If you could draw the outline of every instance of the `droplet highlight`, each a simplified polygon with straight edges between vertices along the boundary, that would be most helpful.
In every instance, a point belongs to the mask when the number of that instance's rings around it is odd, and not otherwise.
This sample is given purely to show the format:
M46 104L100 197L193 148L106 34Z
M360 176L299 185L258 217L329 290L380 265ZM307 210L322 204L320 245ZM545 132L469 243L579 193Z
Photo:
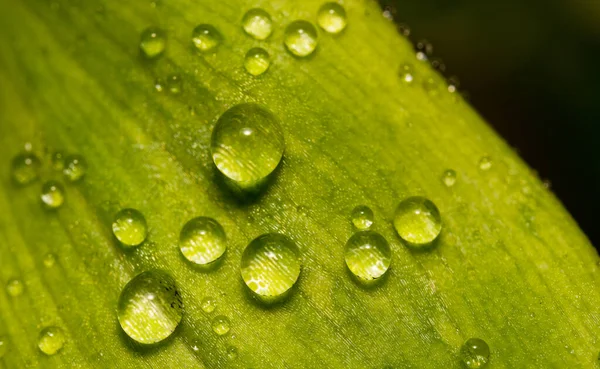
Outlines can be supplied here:
M173 95L177 95L181 93L183 89L183 82L181 76L177 74L172 74L167 77L166 82L166 89L169 93Z
M347 25L347 21L346 12L343 6L334 2L326 3L319 9L317 19L319 26L328 33L337 34L343 31Z
M420 247L429 245L438 237L442 229L442 223L439 211L435 204L431 201L423 197L415 196L406 199L400 203L396 209L393 222L395 228L399 236L407 243L411 246Z
M49 181L43 184L40 197L42 202L46 208L51 209L57 209L62 206L65 200L65 191L62 185L55 181Z
M444 172L441 177L442 183L447 187L452 187L456 184L457 176L457 172L451 169L449 169L445 171Z
M244 16L242 20L242 26L245 32L252 37L258 40L265 40L271 35L272 31L272 21L271 17L264 9L255 8L248 11Z
M262 74L266 72L270 66L270 57L267 51L261 48L252 48L246 54L244 62L244 66L247 72L253 76L257 76Z
M400 68L399 75L402 81L407 84L411 84L414 80L414 67L410 64L403 64Z
M87 172L87 163L83 156L79 155L70 155L65 158L65 162L63 172L65 176L69 181L74 182L81 180Z
M142 32L140 43L140 49L145 57L149 59L153 59L157 58L162 55L166 47L166 35L164 31L155 27L151 27Z
M206 266L216 261L222 257L227 249L225 232L222 227L216 220L206 217L197 217L187 222L181 230L179 243L180 251L188 261L200 265Z
M0 358L1 358L6 354L7 350L8 340L6 337L2 336L0 336Z
M317 47L318 41L318 35L316 29L312 23L302 20L298 20L289 24L285 30L284 43L289 52L298 57L305 57L313 53Z
M192 35L192 42L195 48L199 51L204 53L212 51L216 49L222 42L223 38L219 31L213 26L208 24L202 24L194 28Z
M374 215L372 210L368 207L364 205L360 205L355 207L352 211L351 216L351 220L352 224L356 229L361 230L366 230L370 229L374 222Z
M350 237L346 244L345 257L345 261L347 266L353 275L364 281L373 281L383 276L389 268L391 261L391 250L387 241L383 236L378 233L371 231L362 231L356 233Z
M162 341L173 333L183 318L183 302L178 290L174 279L166 273L158 270L153 270L142 273L131 280L124 288L119 298L117 315L119 323L125 333L134 340L143 344L152 344Z
M489 347L485 341L478 338L470 338L465 342L461 348L460 354L461 360L467 368L472 369L482 368L486 366L489 360L490 352Z
M212 328L215 333L221 336L226 334L229 332L230 328L230 322L229 320L226 316L220 315L214 318L212 322Z
M12 160L12 177L15 183L22 186L29 184L33 182L38 179L41 164L39 158L32 153L28 152L23 153L18 155Z
M129 208L121 210L116 214L112 224L112 230L114 235L121 244L127 248L137 246L144 242L147 236L147 224L145 218L142 213L135 209Z
M38 347L42 353L51 356L59 352L63 348L66 338L63 330L59 327L51 326L43 329L40 333L38 339Z
M12 279L7 282L6 286L6 290L9 296L14 297L16 297L22 295L24 291L24 285L22 281L18 279Z

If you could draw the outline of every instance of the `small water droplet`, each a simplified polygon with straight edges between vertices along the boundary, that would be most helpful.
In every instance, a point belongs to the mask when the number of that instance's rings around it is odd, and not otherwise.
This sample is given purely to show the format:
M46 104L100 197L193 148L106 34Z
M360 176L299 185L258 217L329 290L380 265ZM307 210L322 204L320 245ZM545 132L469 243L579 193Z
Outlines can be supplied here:
M40 197L45 207L49 209L56 209L62 206L64 202L65 198L65 191L62 185L55 181L49 181L43 184Z
M268 38L272 32L272 22L271 17L265 10L257 8L249 10L244 16L242 20L242 26L245 32L249 35L258 40L264 40Z
M220 33L214 26L207 24L202 24L194 28L192 35L192 40L193 44L198 51L203 52L209 52L215 49L219 46L223 39L222 35Z
M112 230L114 235L121 244L127 248L140 245L147 238L147 225L144 215L135 209L126 208L117 213L112 224Z
M12 279L8 281L6 286L6 290L9 296L16 297L22 295L24 291L24 283L17 279Z
M248 51L245 57L244 66L247 72L255 76L260 75L267 71L270 66L270 57L267 51L261 48L257 47L258 48L253 48Z
M414 80L414 69L412 65L413 64L403 64L400 68L399 75L402 81L408 84L412 83Z
M50 253L49 253L44 256L43 263L46 268L50 268L53 267L56 261L56 258L54 254Z
M220 315L214 318L212 322L212 328L215 333L219 335L224 335L228 333L230 329L230 322L229 320L226 316Z
M40 333L38 339L38 349L45 354L50 356L55 354L63 348L66 339L63 331L60 327L51 326L43 329Z
M437 70L443 73L446 71L446 66L442 59L440 58L433 58L431 61L431 65L433 69Z
M211 141L211 150L214 163L223 175L243 188L250 188L260 183L275 170L282 158L285 146L282 128L273 113L256 104L248 103L235 106L226 111L219 119L213 129Z
M489 360L490 352L489 347L486 342L480 339L476 338L470 338L462 345L460 353L461 359L467 368L473 369L485 367Z
M408 24L403 23L399 23L397 26L397 28L400 34L406 37L410 36L411 32L411 29Z
M431 56L433 53L433 45L427 40L421 40L417 42L416 46L416 50L422 52L427 56Z
M410 245L419 247L431 244L440 234L442 227L441 217L439 211L433 202L423 197L416 196L405 199L401 202L396 209L393 222L398 235L406 242Z
M1 358L6 354L7 350L8 340L6 337L2 336L0 336L0 358Z
M356 229L361 230L368 230L373 225L374 219L374 215L372 210L368 207L364 205L360 205L355 207L352 211L351 216L351 221Z
M318 38L317 31L313 24L307 21L302 20L298 20L289 24L285 30L284 41L286 47L292 54L298 57L306 57L314 52L318 43Z
M227 249L225 232L222 227L216 220L206 217L197 217L187 222L181 230L179 244L180 250L186 259L193 263L205 266L214 262L221 258Z
M457 172L451 169L449 169L443 172L441 179L444 185L448 187L451 187L455 185L457 177Z
M238 351L236 347L232 346L228 346L226 350L228 359L233 360L235 360L238 356Z
M86 174L87 170L87 163L83 156L79 155L70 155L65 158L65 166L63 170L63 174L64 174L66 178L72 182L75 182L79 180Z
M212 313L216 308L216 301L211 297L205 297L201 302L201 307L204 312L210 314L208 313Z
M427 78L423 81L423 87L428 94L434 96L438 95L440 91L440 84L437 78L431 77Z
M454 76L450 76L447 81L448 85L448 92L452 93L456 93L457 92L459 87L460 87L460 82L458 78L459 77Z
M151 59L157 58L162 55L166 47L166 35L164 31L156 27L150 27L141 33L141 37L140 44L140 48L143 54L146 58Z
M371 231L362 231L356 233L350 237L346 244L345 261L349 269L355 276L364 281L371 281L379 278L387 272L391 262L391 250L387 241L383 236L378 233Z
M38 179L39 172L41 164L39 158L32 153L28 152L23 153L18 155L13 159L12 164L12 176L15 183L19 185L25 185L29 184Z
M57 171L61 171L64 169L65 163L65 157L63 153L59 151L57 151L52 154L51 159L51 165L52 169Z
M244 251L242 256L241 265L241 274L245 283L251 291L260 296L265 297L275 297L280 296L292 288L298 279L300 273L301 265L299 258L299 252L295 243L285 236L277 233L270 233L262 235L251 241Z
M140 274L132 279L124 288L119 298L117 315L120 325L126 334L135 341L144 344L152 344L162 341L171 335L182 320L183 312L183 302L174 279L166 273L158 270L152 270Z
M485 171L486 171L490 170L493 164L492 158L488 156L483 156L480 160L479 162L479 166L480 170Z
M339 33L344 30L347 24L347 20L346 13L345 9L339 4L334 2L329 2L322 5L318 12L318 16L317 20L320 27L327 32L335 34Z
M200 345L198 341L196 340L195 340L191 343L191 347L194 352L199 352L200 350Z
M156 79L154 85L154 87L155 91L159 92L163 92L165 89L165 83L160 79Z
M167 77L166 82L166 90L170 93L174 95L180 94L182 91L183 87L183 83L181 78L180 75L176 74L172 74Z

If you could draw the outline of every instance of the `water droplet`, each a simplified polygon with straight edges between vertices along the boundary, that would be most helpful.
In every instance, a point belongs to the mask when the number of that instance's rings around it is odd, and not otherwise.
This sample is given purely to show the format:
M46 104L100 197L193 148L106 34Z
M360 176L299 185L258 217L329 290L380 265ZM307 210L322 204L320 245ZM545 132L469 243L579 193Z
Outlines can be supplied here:
M433 46L429 41L425 40L421 40L417 42L416 46L416 50L422 52L427 56L431 56L433 53Z
M480 159L479 164L479 166L480 170L485 171L487 171L492 168L493 162L490 156L484 156Z
M387 241L383 236L378 233L371 231L362 231L354 234L346 243L345 260L346 264L352 273L361 280L367 281L371 281L381 277L387 272L391 262L391 250Z
M339 33L344 30L347 24L346 14L345 10L340 4L332 2L323 4L318 12L318 16L317 20L320 27L327 32L335 34Z
M6 289L9 296L16 297L22 295L24 291L24 285L20 280L16 279L12 279L7 282Z
M1 358L5 355L7 351L7 347L8 341L6 337L2 336L0 336L0 358Z
M147 225L144 215L135 209L126 208L117 213L112 224L113 233L120 243L127 248L130 247L134 247L140 245L147 238Z
M225 232L222 227L216 220L206 217L197 217L187 222L182 229L180 235L179 248L186 259L193 263L205 266L214 262L223 256L227 248Z
M43 260L43 263L45 267L49 268L53 267L56 261L56 258L54 254L50 253L49 253L47 254L46 254Z
M261 48L256 47L249 50L245 57L244 66L247 72L255 76L260 75L267 71L270 66L270 57L267 51Z
M65 191L62 185L55 181L49 181L43 184L40 196L42 201L46 208L51 209L56 209L62 206L64 202L65 198Z
M241 272L243 280L251 291L260 296L265 297L275 297L280 296L292 288L296 282L300 274L301 264L299 258L299 252L295 243L285 236L277 233L269 233L258 237L252 241L250 243L243 252L241 264Z
M446 66L442 59L440 58L433 58L431 61L431 65L433 69L437 70L443 73L446 71Z
M208 52L214 50L221 43L223 38L219 31L213 26L208 24L201 24L196 27L193 31L192 36L192 40L193 44L198 51L203 52Z
M438 80L437 79L433 77L428 77L430 78L426 78L423 82L423 87L429 95L435 96L439 94L440 90L440 84Z
M313 24L307 21L301 20L297 20L288 25L285 31L284 42L288 50L294 55L298 57L305 57L313 53L317 47L318 39L317 31Z
M134 340L143 344L153 344L164 340L174 332L182 319L183 313L183 302L173 278L165 272L154 270L141 273L132 279L124 288L120 295L117 314L120 325L126 334Z
M230 329L230 322L229 320L226 316L220 315L214 318L212 322L212 328L215 333L219 335L224 335L228 333Z
M461 348L460 354L462 362L470 369L482 368L488 363L489 359L490 352L489 347L486 342L480 339L476 338L470 338L465 342Z
M142 32L140 44L140 48L145 57L152 59L156 58L163 54L166 47L166 35L163 30L155 27L151 27Z
M87 172L87 163L85 159L80 155L69 155L65 160L65 166L63 170L63 174L65 175L67 179L73 182L80 180Z
M212 313L216 308L216 301L211 297L206 297L202 300L201 305L201 307L204 312L207 313Z
M454 76L450 76L447 81L448 85L448 92L452 93L456 93L457 92L459 87L460 87L460 82L458 78L459 77Z
M368 230L373 225L374 219L374 215L372 210L368 207L364 205L360 205L355 207L352 211L351 216L351 221L354 226L355 227L360 230Z
M255 8L248 11L244 16L242 20L242 26L245 32L249 35L258 40L264 40L269 37L272 32L272 21L270 16L264 9Z
M281 160L285 146L282 129L278 121L272 113L259 105L249 103L235 106L224 113L219 119L212 132L211 145L212 158L216 166L223 175L242 187L251 187L262 182L267 176L275 170Z
M410 36L411 32L411 29L408 24L403 23L399 23L397 26L397 28L400 34L406 37Z
M439 211L433 202L423 197L415 196L406 199L399 204L395 212L393 223L398 235L411 246L425 246L431 244L440 234L442 227L441 217Z
M38 339L38 346L41 351L45 354L50 356L55 354L63 348L65 341L65 335L62 329L58 327L52 326L43 329L40 333Z
M57 171L61 171L64 169L65 163L65 158L63 153L59 151L57 151L52 154L51 159L51 165L52 169Z
M18 155L13 159L12 164L12 176L14 181L19 185L26 185L31 183L36 180L37 180L41 164L39 158L32 153L28 152L23 153Z
M182 91L183 87L183 83L181 78L180 75L176 74L172 74L167 77L166 82L166 88L168 92L174 95L180 94Z
M160 79L156 79L155 84L154 82L154 87L155 91L159 92L163 92L165 88L165 83Z
M457 177L457 173L453 170L449 169L443 172L441 179L444 185L448 187L451 187L455 185Z
M408 84L412 83L414 79L414 69L412 65L410 64L405 64L400 67L400 70L399 75L402 81Z
M228 359L233 360L235 360L238 356L238 351L236 347L232 346L228 346L226 352L227 350L227 355Z

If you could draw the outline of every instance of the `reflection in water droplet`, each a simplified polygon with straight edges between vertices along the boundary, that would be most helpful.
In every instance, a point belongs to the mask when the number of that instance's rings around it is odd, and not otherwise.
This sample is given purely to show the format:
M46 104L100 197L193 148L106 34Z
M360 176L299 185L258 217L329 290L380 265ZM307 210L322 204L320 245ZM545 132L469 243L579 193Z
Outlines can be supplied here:
M242 26L245 32L249 35L258 40L264 40L269 37L272 31L272 21L270 16L265 10L256 8L248 11L244 16L242 20Z
M158 57L163 54L166 47L166 35L163 30L155 27L150 27L143 32L141 36L140 44L140 48L144 56L149 59L153 59Z
M65 158L65 166L63 170L63 173L67 179L73 182L80 180L87 172L87 163L85 159L80 155L70 155Z
M260 296L267 297L274 297L279 296L291 289L299 277L301 265L299 258L299 252L295 243L285 236L277 233L269 233L256 238L247 246L242 255L241 270L242 277L245 283L251 291Z
M193 31L192 36L192 40L193 44L198 51L203 52L208 52L214 50L218 46L219 46L223 39L222 35L220 33L214 26L206 24L201 24L196 27Z
M63 348L65 341L65 335L62 329L58 327L51 326L43 329L40 333L38 339L38 348L45 354L50 356L55 354Z
M462 345L460 353L461 359L467 368L472 369L483 368L488 363L489 359L490 352L489 347L486 342L480 339L476 338L470 338Z
M204 312L207 313L212 313L216 308L216 301L211 297L206 297L202 300L201 305L201 307Z
M16 297L22 295L24 290L24 286L22 282L20 280L16 279L12 279L8 281L6 286L6 290L9 296Z
M441 178L444 185L448 187L451 187L455 185L457 177L457 175L455 171L451 169L447 169L449 170L444 171Z
M230 322L229 320L226 316L220 315L214 318L212 322L212 327L214 332L219 335L224 335L228 333L230 329Z
M305 57L313 53L317 47L318 39L316 27L309 22L302 20L297 20L288 25L285 31L284 42L288 50L294 55L298 57Z
M223 256L227 248L225 232L222 227L216 220L206 217L197 217L187 222L181 231L179 244L180 250L186 259L193 263L201 265L207 265L214 262Z
M317 20L320 27L327 32L335 34L340 33L346 27L347 21L345 9L337 3L330 2L323 4L319 11Z
M143 344L151 344L159 342L170 336L178 326L183 316L183 302L173 278L165 272L154 270L141 273L132 279L124 288L120 295L117 314L120 325L126 334L134 340Z
M47 181L42 187L41 193L40 197L45 207L49 209L56 209L62 206L64 202L65 198L65 192L63 186L59 183L55 181Z
M351 216L351 221L356 229L361 230L368 230L373 225L374 219L373 211L368 207L364 205L360 205L355 207L352 211Z
M490 156L484 156L480 159L479 163L479 167L482 171L486 171L492 168L493 162Z
M25 152L16 156L12 162L12 176L15 183L19 185L26 185L31 183L36 180L37 180L41 164L39 158L34 154L29 152Z
M396 210L393 223L398 235L411 246L419 247L431 244L440 234L442 227L441 217L439 211L433 202L423 197L417 196L406 199L399 204Z
M244 66L247 72L255 76L260 75L267 71L270 65L270 57L267 51L261 48L253 48L248 51L245 57Z
M114 235L121 244L127 248L130 247L134 247L140 245L147 238L147 223L142 213L135 209L127 208L118 212L115 216L115 218L112 224L112 230Z
M362 231L354 234L346 243L345 260L346 264L352 273L361 280L370 281L382 277L387 271L391 262L391 250L386 239L378 233L370 231Z

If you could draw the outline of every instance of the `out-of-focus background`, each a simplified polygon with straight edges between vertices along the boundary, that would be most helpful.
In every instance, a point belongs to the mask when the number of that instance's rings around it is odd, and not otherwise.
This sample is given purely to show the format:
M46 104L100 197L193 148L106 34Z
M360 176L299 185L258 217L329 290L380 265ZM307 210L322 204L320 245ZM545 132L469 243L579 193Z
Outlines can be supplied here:
M472 105L520 154L549 184L597 248L600 247L600 165L600 0L418 0L380 0L387 16L392 17L401 30L405 31L404 23L410 27L410 38L415 43L426 38L433 46L433 58L440 57L446 66L445 76L458 75L462 89L467 92Z

